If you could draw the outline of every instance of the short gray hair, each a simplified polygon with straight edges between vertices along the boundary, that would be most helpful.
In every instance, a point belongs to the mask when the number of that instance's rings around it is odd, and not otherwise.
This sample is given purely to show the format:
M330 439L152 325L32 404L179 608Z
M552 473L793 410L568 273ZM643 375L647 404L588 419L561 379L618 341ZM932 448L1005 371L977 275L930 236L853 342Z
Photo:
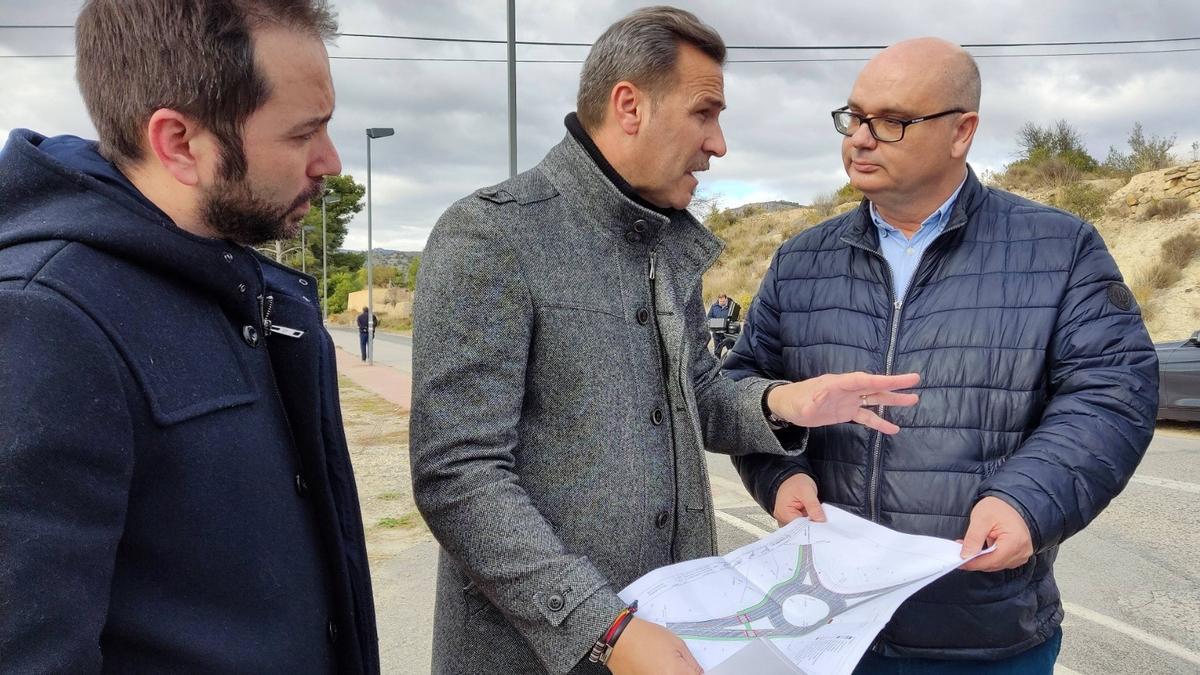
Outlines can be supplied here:
M979 111L981 95L981 78L977 63L969 53L964 52L961 56L948 66L946 76L952 102L962 109L968 111L975 112Z
M726 58L726 47L718 32L687 11L669 6L655 6L638 9L610 26L594 43L583 65L577 99L577 115L585 130L594 131L602 123L612 89L618 82L628 81L647 91L654 98L674 84L679 45L690 44L723 66Z

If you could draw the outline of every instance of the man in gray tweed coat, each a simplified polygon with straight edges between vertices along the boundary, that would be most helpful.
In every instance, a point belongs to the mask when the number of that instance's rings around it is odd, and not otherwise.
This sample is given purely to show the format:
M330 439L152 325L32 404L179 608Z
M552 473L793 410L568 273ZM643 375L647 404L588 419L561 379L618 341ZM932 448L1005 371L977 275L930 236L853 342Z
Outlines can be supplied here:
M624 608L616 592L645 572L670 563L715 554L715 526L703 451L784 454L772 430L788 423L810 426L852 421L892 434L898 430L862 405L914 405L917 396L894 391L916 385L918 376L828 375L792 384L749 378L736 383L723 378L707 344L700 276L717 258L723 244L685 211L697 183L693 175L726 150L718 118L724 107L722 66L726 48L716 32L685 11L659 7L639 10L613 25L597 41L583 66L577 113L567 117L568 135L532 170L457 202L439 219L424 253L414 309L414 391L411 424L412 471L417 504L443 549L439 566L433 657L434 673L603 673L587 656ZM616 673L692 673L700 670L684 644L666 629L635 618L626 625L606 664Z

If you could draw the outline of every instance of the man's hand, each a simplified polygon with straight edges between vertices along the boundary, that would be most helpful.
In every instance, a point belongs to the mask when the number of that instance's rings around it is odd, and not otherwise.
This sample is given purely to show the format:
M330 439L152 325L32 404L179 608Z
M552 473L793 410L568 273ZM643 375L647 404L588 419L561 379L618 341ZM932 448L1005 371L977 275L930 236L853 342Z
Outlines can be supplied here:
M617 642L607 664L610 670L616 675L695 675L703 672L683 641L667 629L649 621L633 618L627 626Z
M812 477L806 474L800 473L787 478L778 488L774 508L772 515L782 527L798 517L806 516L815 522L824 522L826 518L817 496L817 487Z
M971 513L967 532L962 541L961 557L965 559L974 555L986 546L995 545L997 550L974 559L959 568L963 570L991 572L1018 567L1026 563L1034 553L1031 536L1028 527L1020 513L1004 500L991 496L986 496L975 505Z
M775 415L799 426L814 427L852 421L887 434L896 434L900 427L885 420L869 408L877 406L913 406L919 401L916 394L896 393L894 390L912 388L920 382L920 375L915 373L889 376L856 372L841 374L830 374L775 387L768 394L767 405Z

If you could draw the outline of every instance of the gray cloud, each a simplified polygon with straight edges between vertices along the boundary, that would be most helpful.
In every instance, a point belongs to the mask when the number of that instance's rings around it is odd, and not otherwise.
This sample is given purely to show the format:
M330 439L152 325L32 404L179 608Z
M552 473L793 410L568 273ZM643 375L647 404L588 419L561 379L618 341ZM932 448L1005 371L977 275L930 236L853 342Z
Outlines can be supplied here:
M417 248L443 209L472 190L508 177L505 65L482 63L431 63L335 60L332 67L339 101L331 129L347 172L366 181L366 126L393 126L397 136L372 142L374 243L395 248ZM1134 4L1114 1L1015 2L799 3L776 0L734 3L709 1L680 2L720 30L729 44L885 44L917 35L936 35L963 43L1139 39L1200 35L1200 5L1189 0ZM1194 87L1200 52L1083 57L979 58L984 80L983 123L971 155L976 169L998 169L1013 158L1015 132L1026 120L1045 124L1062 116L1079 128L1091 153L1102 160L1111 144L1121 146L1134 122L1141 121L1149 134L1177 135L1176 153L1191 159L1190 142L1200 138L1200 88ZM725 193L729 204L739 195L770 196L804 202L845 182L828 111L844 102L861 62L730 64L726 71L729 109L722 118L731 152L702 177L701 189ZM72 60L0 59L7 96L0 98L0 131L29 126L45 133L95 135L75 88ZM337 1L343 31L498 39L506 37L504 3L459 0L437 3ZM527 64L518 65L519 169L530 168L563 134L562 117L573 108L579 64ZM579 2L517 0L518 39L591 42L611 22L643 3L626 0ZM442 44L342 37L330 55L504 58L504 45ZM80 2L51 0L30 4L0 0L0 24L73 23ZM70 31L0 31L0 54L67 53L73 50ZM871 51L771 52L736 50L730 58L866 58ZM583 59L586 48L523 46L520 58ZM365 212L352 221L348 247L365 246ZM1117 48L1047 47L1019 49L1024 53L1056 53ZM1194 48L1200 41L1128 49ZM977 49L979 55L1019 50Z

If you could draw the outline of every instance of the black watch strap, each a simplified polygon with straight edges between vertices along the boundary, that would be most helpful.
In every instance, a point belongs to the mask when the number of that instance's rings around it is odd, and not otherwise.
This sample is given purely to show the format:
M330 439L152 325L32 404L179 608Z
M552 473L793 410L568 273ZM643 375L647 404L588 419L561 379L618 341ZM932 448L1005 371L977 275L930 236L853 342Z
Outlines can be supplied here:
M781 386L786 383L780 382L776 382L769 385L763 392L761 404L764 416L768 424L772 430L777 431L785 429L793 425L787 420L777 416L772 412L768 405L768 397L770 392L775 388Z

